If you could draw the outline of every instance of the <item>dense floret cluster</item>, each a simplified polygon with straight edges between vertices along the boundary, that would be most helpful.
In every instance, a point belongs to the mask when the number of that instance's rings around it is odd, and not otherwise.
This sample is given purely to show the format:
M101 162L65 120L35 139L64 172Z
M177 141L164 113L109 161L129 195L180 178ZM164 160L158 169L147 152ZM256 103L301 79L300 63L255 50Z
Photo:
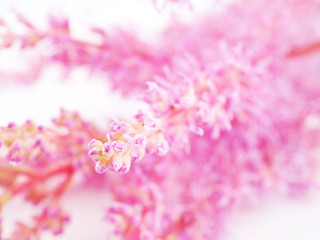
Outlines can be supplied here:
M292 196L318 186L320 166L320 44L320 3L316 1L285 0L281 1L253 0L240 0L229 3L220 11L208 14L189 24L175 20L159 36L157 43L148 43L130 31L118 30L110 31L96 27L90 29L101 38L99 43L81 41L72 37L68 20L50 17L48 30L40 30L18 13L19 22L28 30L23 34L15 33L4 19L0 21L1 34L0 51L17 45L21 46L21 55L25 50L34 51L34 58L26 72L0 72L0 83L4 85L9 81L19 84L33 83L47 66L59 63L67 73L78 67L85 68L106 79L115 91L121 92L125 96L136 97L148 105L148 111L143 112L137 109L137 114L131 119L113 118L108 129L101 129L81 118L79 114L62 110L60 116L54 119L52 127L40 126L29 120L22 127L12 123L0 128L0 199L0 210L12 199L20 195L43 210L29 223L18 223L9 240L40 239L41 232L48 230L54 234L60 234L69 217L61 205L61 196L65 194L77 175L84 183L81 187L98 173L104 176L98 179L109 184L110 201L106 203L106 220L112 227L113 239L218 239L222 233L224 213L244 204L257 203L264 194L277 191ZM153 1L158 10L179 3L193 7L189 1L168 0L164 1Z

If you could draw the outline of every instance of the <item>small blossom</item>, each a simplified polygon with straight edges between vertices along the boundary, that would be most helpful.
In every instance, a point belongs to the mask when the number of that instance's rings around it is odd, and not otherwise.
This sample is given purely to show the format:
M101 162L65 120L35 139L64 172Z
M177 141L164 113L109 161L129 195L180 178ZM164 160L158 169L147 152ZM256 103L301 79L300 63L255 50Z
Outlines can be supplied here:
M89 149L91 149L97 147L101 147L103 145L102 142L95 139L92 139L88 145Z
M111 124L111 130L114 132L124 133L128 127L126 123L121 121L117 119L115 119Z
M134 148L132 151L132 162L137 162L139 161L144 157L145 153L145 148Z
M96 162L95 169L96 172L100 174L104 174L102 173L106 172L107 168L105 163L100 160L101 161Z
M102 151L101 150L99 147L94 147L96 148L92 148L89 152L88 155L92 158L96 160L100 158L101 156Z
M122 166L122 158L118 156L117 157L113 157L110 162L109 165L109 170L115 172L119 171L119 170Z
M145 156L146 152L156 152L163 157L168 152L168 145L164 138L161 130L157 126L152 118L148 117L140 111L135 117L137 121L131 124L118 120L115 123L111 124L112 132L107 134L107 141L103 145L101 141L93 140L89 143L89 154L96 163L96 170L99 173L103 173L106 169L123 174L129 171L132 162L138 162ZM148 125L147 129L144 127ZM121 126L127 126L124 128Z
M167 142L163 142L161 143L156 147L156 151L159 156L164 156L168 151L168 146Z
M135 136L131 139L130 140L128 144L129 144L134 148L141 148L145 147L147 143L146 138L147 137L140 134L139 134Z
M16 126L17 125L13 122L10 122L7 127L11 129L15 128Z
M10 148L9 152L7 156L7 160L11 165L15 166L22 162L25 155L25 152L23 148L19 142L15 142Z
M114 152L113 147L110 143L105 143L103 147L103 153L106 158L109 159L111 158Z
M113 148L116 152L125 152L127 150L127 146L125 142L121 141L113 141L115 142L111 142L113 143L111 144Z
M69 217L61 208L61 207L55 204L52 204L45 208L40 216L35 218L39 221L40 228L52 231L53 235L58 235L62 233L64 225L70 221Z
M138 114L135 115L135 117L137 120L138 121L142 124L145 129L145 130L149 131L153 131L157 129L157 125L155 120L143 113L144 112L139 111Z

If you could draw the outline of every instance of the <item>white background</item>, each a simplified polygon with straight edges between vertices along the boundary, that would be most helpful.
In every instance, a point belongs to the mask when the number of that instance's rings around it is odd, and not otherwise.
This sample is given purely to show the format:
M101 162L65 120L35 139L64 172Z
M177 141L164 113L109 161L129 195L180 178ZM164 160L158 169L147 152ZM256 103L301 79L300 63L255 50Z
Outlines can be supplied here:
M61 106L69 110L77 110L85 117L103 126L110 115L131 115L140 103L126 100L108 90L101 80L87 81L88 75L85 71L79 70L72 74L71 81L64 84L58 80L59 75L52 69L44 74L39 82L29 87L5 86L0 86L0 125L4 125L13 120L20 123L30 118L42 124L49 124L51 118L57 115ZM47 13L61 14L69 17L74 35L80 38L86 38L86 26L97 24L101 26L115 25L128 26L141 32L143 36L152 40L154 31L162 28L168 20L171 11L178 12L187 19L193 19L198 11L205 9L206 1L202 1L201 5L194 13L187 7L176 9L172 8L161 14L155 11L149 0L70 0L66 1L60 0L19 0L0 0L0 16L10 17L10 10L14 8L19 10L30 19L41 25ZM315 193L293 201L277 195L265 200L256 206L238 211L230 215L226 222L225 240L320 240L320 193ZM72 216L72 221L66 230L65 234L55 239L91 239L98 240L109 239L106 235L107 223L102 221L104 203L107 199L107 194L103 194L103 188L100 195L93 192L81 192L76 188L66 197L65 202L69 206ZM23 63L17 56L6 52L0 52L0 68L15 68ZM21 219L26 214L22 201L18 199L4 210L12 219L18 214ZM4 226L8 229L14 227L10 221ZM45 239L51 239L50 235L45 235ZM78 231L79 227L83 230Z

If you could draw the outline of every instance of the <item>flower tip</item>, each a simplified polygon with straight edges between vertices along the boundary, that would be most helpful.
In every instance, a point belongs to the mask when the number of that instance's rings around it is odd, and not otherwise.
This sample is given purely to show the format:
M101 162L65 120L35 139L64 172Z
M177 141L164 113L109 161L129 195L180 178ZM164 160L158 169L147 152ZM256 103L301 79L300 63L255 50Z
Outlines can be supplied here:
M113 148L111 144L109 143L105 143L103 146L102 151L104 155L108 158L110 158L113 154Z
M10 122L7 127L10 129L17 127L15 126L17 125L13 122Z
M90 149L100 146L102 147L103 143L102 145L102 142L95 139L92 139L88 145L89 150Z
M115 172L119 171L119 170L122 166L122 160L118 158L113 158L111 161L111 162L109 166L109 170Z
M126 152L127 148L127 147L126 143L120 140L112 142L112 144L111 144L113 148L115 151L116 152Z
M104 174L102 173L106 172L106 166L104 165L99 162L97 162L95 166L95 171L99 174Z
M166 154L168 151L168 144L166 143L162 143L160 144L156 147L156 151L158 155L162 157L162 156L166 155Z
M129 170L129 168L122 166L124 167L122 167L117 171L121 174L124 174L128 172Z

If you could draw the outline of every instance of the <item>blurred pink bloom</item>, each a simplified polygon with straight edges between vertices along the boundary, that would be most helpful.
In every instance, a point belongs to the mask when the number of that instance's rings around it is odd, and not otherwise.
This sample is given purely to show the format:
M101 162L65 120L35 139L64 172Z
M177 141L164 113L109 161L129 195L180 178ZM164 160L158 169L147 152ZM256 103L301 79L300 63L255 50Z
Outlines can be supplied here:
M81 118L79 114L62 110L61 115L53 120L53 127L39 126L30 121L21 126L12 123L0 129L0 186L4 190L0 196L0 208L13 198L19 195L41 208L43 212L27 224L19 223L11 239L39 239L41 230L49 230L55 234L60 233L69 218L62 208L60 201L77 174L81 175L84 189L90 179L98 179L99 186L106 185L111 200L106 203L106 219L113 229L110 235L125 239L218 239L223 231L223 220L227 212L247 204L258 203L260 198L271 192L279 192L292 196L300 195L308 190L319 186L320 154L320 86L318 78L320 74L319 2L294 0L275 1L257 0L239 0L226 5L220 12L210 13L188 24L174 20L153 44L144 41L135 33L122 30L106 30L92 26L92 32L100 36L100 43L81 41L72 37L68 20L49 16L48 29L40 30L18 13L19 22L28 30L25 34L15 34L5 20L0 20L1 36L0 49L7 49L18 43L22 52L28 49L37 53L26 72L0 72L1 84L11 81L29 83L35 81L43 69L57 62L68 72L79 66L104 76L114 90L120 91L125 96L135 96L147 103L150 113L138 112L133 119L114 119L109 128L101 130ZM158 6L163 7L169 3L189 1L168 1L153 1ZM45 50L40 48L42 43L49 43L50 47ZM61 177L62 181L51 181L56 177ZM26 178L24 182L17 181L22 177Z

